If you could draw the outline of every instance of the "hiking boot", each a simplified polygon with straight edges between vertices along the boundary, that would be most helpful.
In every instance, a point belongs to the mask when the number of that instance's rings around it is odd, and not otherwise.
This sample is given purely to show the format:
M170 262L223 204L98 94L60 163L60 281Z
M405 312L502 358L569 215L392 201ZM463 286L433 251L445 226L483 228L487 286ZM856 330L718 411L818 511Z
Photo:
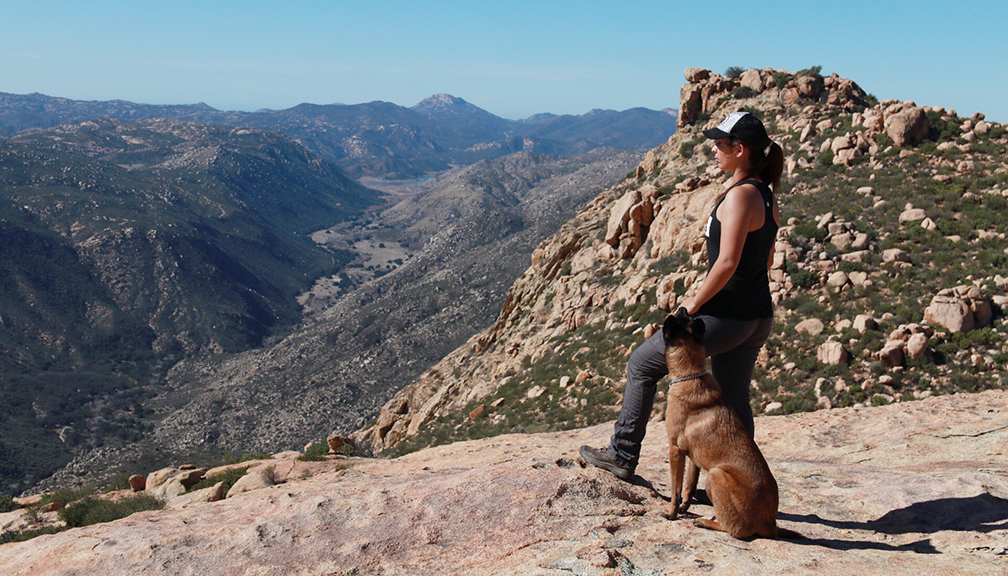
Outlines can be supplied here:
M580 456L590 464L613 473L617 477L625 481L629 481L634 475L634 468L624 468L616 464L606 449L598 449L587 446L582 446L579 451Z

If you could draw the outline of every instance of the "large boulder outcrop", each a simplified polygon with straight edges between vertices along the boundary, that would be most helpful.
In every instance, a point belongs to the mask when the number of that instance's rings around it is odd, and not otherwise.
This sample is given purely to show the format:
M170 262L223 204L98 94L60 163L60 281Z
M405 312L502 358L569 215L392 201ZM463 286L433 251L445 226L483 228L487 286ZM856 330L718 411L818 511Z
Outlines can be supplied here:
M914 145L927 137L930 126L930 122L922 109L918 107L911 107L885 116L884 124L886 133L896 145L901 147Z
M964 285L942 290L933 297L929 305L924 311L924 321L934 326L940 326L952 332L967 332L974 329L986 326L992 318L992 312L990 300L984 296L981 290L975 286Z

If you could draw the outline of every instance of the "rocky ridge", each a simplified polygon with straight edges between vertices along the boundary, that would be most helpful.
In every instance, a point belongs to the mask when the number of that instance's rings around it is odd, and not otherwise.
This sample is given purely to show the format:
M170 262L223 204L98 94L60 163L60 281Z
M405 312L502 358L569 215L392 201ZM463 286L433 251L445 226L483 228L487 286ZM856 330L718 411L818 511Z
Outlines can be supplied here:
M0 546L0 572L12 576L95 573L194 574L201 573L314 574L509 574L613 576L728 573L852 575L884 572L896 575L943 573L986 575L1008 570L1008 453L1008 391L933 397L924 401L861 409L850 408L756 419L756 438L782 491L778 524L801 534L803 539L739 541L692 525L691 516L711 516L709 506L693 505L689 517L670 522L663 514L670 493L666 435L660 422L653 422L633 484L586 465L576 457L578 445L605 443L612 423L560 433L506 435L423 450L397 459L336 458L279 479L279 483L239 493L216 502L194 502ZM148 478L179 477L183 470L153 472Z
M404 451L445 441L507 432L579 427L610 418L618 408L626 357L705 272L703 225L723 187L701 132L732 110L747 109L761 116L786 153L785 188L778 193L784 216L770 278L778 321L757 370L753 402L756 411L791 411L905 401L937 393L1008 386L1003 316L1007 282L998 272L1006 262L1005 225L984 214L1006 207L1005 127L985 121L980 113L961 119L955 111L892 100L879 102L850 79L820 75L818 69L797 72L751 69L734 79L699 69L687 69L677 133L665 144L649 152L632 177L603 192L533 253L531 267L512 286L496 323L447 356L384 406L375 424L357 433L358 439L378 450ZM795 326L811 317L819 324L812 330Z

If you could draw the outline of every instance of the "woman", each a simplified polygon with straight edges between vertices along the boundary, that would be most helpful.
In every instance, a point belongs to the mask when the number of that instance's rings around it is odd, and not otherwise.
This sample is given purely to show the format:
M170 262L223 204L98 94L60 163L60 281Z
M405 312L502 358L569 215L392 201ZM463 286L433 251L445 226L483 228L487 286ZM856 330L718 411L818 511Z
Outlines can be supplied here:
M680 303L687 313L701 317L706 327L703 344L711 360L711 373L721 386L725 402L737 412L751 437L754 433L753 415L749 403L749 387L758 352L770 334L773 312L768 276L780 215L773 191L778 190L783 169L782 147L771 141L762 123L749 112L734 112L715 128L704 131L704 135L714 141L713 150L718 167L731 173L732 177L710 216L705 229L709 266L708 273L693 297ZM666 373L663 336L660 330L632 353L627 369L627 383L623 403L608 450L582 446L579 453L591 464L610 471L621 479L629 480L634 474L658 382Z

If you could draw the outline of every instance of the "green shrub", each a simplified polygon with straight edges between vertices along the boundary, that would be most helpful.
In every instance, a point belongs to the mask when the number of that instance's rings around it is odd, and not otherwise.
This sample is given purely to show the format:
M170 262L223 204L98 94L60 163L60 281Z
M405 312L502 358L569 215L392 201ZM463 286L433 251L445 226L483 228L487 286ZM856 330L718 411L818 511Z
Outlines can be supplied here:
M817 158L816 163L816 167L820 169L828 169L833 166L834 153L830 150L826 150L825 152L821 152Z
M60 526L47 526L41 528L17 531L9 531L0 533L0 544L25 541L41 535L50 534L54 534L66 530L66 527Z
M225 493L243 476L246 474L248 469L244 467L240 467L228 470L222 474L217 475L211 478L205 478L196 484L189 488L188 493L213 486L220 482L224 483L223 489Z
M738 78L746 71L742 68L737 66L732 66L725 69L724 75L729 78L734 78L732 79Z
M324 439L313 443L307 447L304 454L298 457L298 460L303 461L320 461L325 460L329 450L328 444Z
M732 92L733 97L738 99L754 97L754 96L759 95L757 91L747 86L739 86L734 88Z
M959 124L953 121L944 119L940 114L934 111L925 113L930 122L928 138L936 142L956 141L962 134Z
M233 464L253 460L271 459L273 455L262 452L246 452L238 456L230 451L225 451L224 456L224 464Z
M12 511L18 507L12 502L12 496L5 494L0 494L0 513Z
M810 76L822 78L821 74L822 66L812 66L812 67L798 71L793 75L798 76Z
M81 500L95 493L95 488L88 486L68 489L59 489L50 495L43 497L40 504L44 505L55 502L62 506L66 506L71 503Z
M78 527L111 521L129 516L136 512L162 509L165 504L163 500L146 494L139 494L116 501L105 500L89 497L64 508L59 511L60 518L70 527Z
M781 72L777 71L779 72L774 72L773 77L775 86L779 89L785 88L792 78L792 75L785 72Z
M105 491L108 492L119 490L129 489L130 485L128 480L129 476L126 472L120 472L115 479L108 483L105 487Z

